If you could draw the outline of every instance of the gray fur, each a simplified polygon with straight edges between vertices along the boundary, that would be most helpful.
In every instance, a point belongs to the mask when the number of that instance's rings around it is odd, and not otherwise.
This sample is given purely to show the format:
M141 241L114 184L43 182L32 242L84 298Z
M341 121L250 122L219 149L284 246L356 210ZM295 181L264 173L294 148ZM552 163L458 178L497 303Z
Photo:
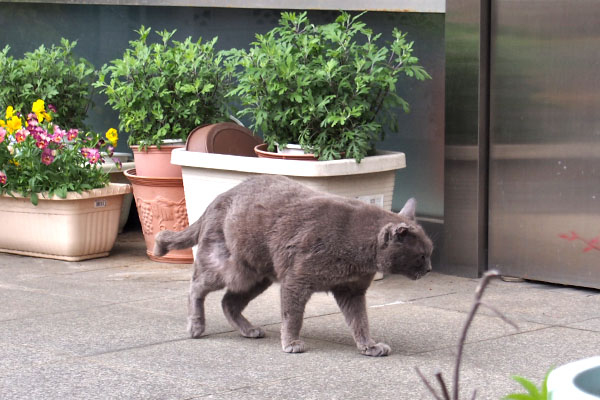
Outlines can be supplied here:
M433 247L431 241L415 220L415 201L411 198L398 215L359 201L317 192L284 177L276 176L259 176L247 180L219 196L209 205L201 218L182 232L163 231L157 235L154 255L160 256L173 249L187 248L199 244L190 287L188 329L193 338L199 338L205 330L204 300L208 292L228 288L222 300L223 310L228 320L243 336L256 338L264 336L264 330L253 325L241 314L247 304L277 280L281 285L281 340L283 351L291 353L304 352L305 346L299 335L306 303L314 292L327 291L333 294L351 330L359 351L364 355L381 356L389 355L390 347L383 343L376 343L370 336L366 308L365 293L376 271L402 274L416 280L431 270L430 258Z

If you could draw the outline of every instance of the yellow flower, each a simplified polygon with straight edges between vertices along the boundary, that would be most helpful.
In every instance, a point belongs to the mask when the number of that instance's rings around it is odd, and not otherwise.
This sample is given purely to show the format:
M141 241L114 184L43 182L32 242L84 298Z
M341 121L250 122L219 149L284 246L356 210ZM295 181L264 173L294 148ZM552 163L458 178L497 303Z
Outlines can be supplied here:
M45 111L45 105L43 100L41 99L39 99L35 101L32 106L32 112L36 113L40 113Z
M34 112L35 113L37 118L40 123L44 121L44 116L46 116L49 114L46 114L44 101L42 99L38 99L33 103L32 108L32 112Z
M42 114L43 118L45 118L49 123L52 119L51 115L45 112L40 113Z
M106 137L111 143L115 148L117 146L118 138L118 134L116 129L112 128L110 128L106 133Z
M12 106L8 106L6 110L6 120L8 120L12 118L14 114L14 108Z
M11 119L6 121L6 127L9 133L13 134L12 133L22 128L22 122L20 118L16 116L12 116Z

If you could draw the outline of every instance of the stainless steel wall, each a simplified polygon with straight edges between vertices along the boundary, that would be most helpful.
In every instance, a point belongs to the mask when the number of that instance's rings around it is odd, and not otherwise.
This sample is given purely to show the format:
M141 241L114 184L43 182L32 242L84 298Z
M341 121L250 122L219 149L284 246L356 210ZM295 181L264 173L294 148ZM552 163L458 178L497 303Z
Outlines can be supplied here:
M600 288L600 73L600 3L595 0L550 0L546 1L492 0L491 80L489 264L504 274L545 281Z
M444 247L440 271L467 276L476 277L486 268L487 206L487 149L488 127L487 116L488 92L488 21L489 11L486 3L479 0L448 0L446 7L446 93L444 213Z

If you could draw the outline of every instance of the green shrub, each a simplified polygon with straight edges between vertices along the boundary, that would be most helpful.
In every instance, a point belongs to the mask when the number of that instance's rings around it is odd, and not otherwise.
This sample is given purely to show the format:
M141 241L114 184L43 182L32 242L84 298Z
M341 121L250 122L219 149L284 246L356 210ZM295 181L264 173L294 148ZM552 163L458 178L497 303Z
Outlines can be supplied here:
M9 105L19 110L26 110L38 99L44 99L47 104L52 104L58 111L55 123L59 125L82 129L86 127L84 123L88 109L93 104L91 100L95 70L93 65L84 58L76 58L73 51L77 44L76 40L71 42L63 38L60 45L52 45L49 49L43 45L34 51L25 53L23 58L17 59L9 55L10 47L6 46L0 53L0 110L5 110Z
M147 44L147 39L151 29L143 26L137 31L139 38L130 42L122 57L114 60L100 69L98 81L94 85L109 98L107 102L114 110L119 111L119 130L130 133L128 143L145 146L160 145L163 139L185 139L193 128L201 124L218 122L228 119L229 112L225 94L231 89L232 77L232 68L224 66L222 54L214 49L217 38L202 44L201 38L193 42L190 37L182 42L171 40L175 31L156 32L161 39L158 43Z
M319 26L311 24L305 12L300 14L283 12L278 26L264 35L257 35L250 49L231 51L232 63L241 67L237 73L238 85L229 95L239 97L243 108L238 115L251 117L253 128L261 131L271 151L277 144L299 143L305 151L315 153L321 159L336 159L344 156L359 161L374 148L374 142L384 137L384 127L395 129L394 107L401 107L407 113L410 105L396 93L396 85L401 76L422 80L431 78L413 55L413 42L408 42L405 34L394 28L393 41L384 47L377 44L380 34L375 35L359 18L344 12L332 23Z

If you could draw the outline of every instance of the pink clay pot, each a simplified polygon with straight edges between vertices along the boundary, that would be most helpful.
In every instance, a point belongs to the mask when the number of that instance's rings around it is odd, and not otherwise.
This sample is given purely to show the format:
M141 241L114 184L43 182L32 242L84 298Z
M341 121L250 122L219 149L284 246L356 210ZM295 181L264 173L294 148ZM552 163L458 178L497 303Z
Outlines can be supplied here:
M159 177L168 178L173 177L178 178L182 178L181 166L171 164L171 153L173 149L185 147L183 143L179 144L160 145L160 149L156 146L148 146L146 150L143 150L141 146L131 146L134 156L136 170L140 177Z
M192 249L174 250L161 257L154 256L153 251L156 234L163 230L181 231L188 227L188 219L182 178L173 178L137 176L137 168L124 171L125 175L132 184L135 201L147 249L146 253L150 259L160 262L184 264L193 264L193 256Z

